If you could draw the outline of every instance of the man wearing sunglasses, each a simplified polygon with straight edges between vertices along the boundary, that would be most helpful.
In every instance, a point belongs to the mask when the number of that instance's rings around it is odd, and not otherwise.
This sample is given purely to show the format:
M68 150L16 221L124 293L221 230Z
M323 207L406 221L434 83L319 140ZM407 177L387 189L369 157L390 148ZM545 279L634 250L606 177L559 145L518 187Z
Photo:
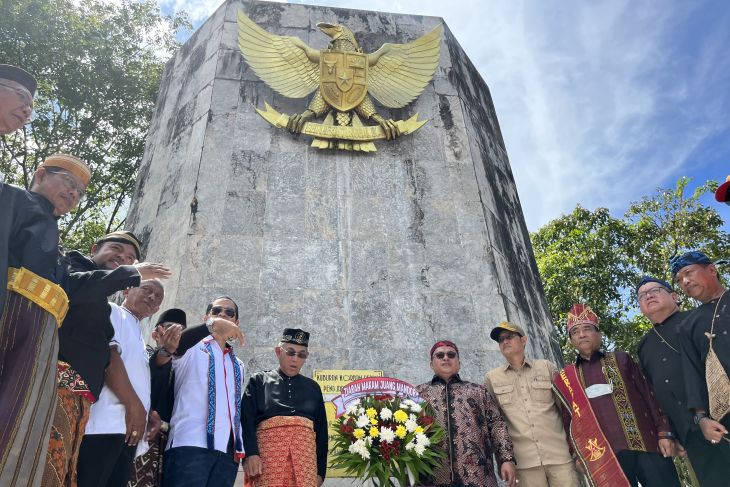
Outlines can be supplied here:
M420 396L433 407L437 421L446 429L446 435L441 445L447 454L441 465L434 470L433 480L435 485L456 487L467 486L498 487L492 459L493 453L497 461L499 475L509 487L516 487L514 450L507 427L497 405L484 386L462 380L459 375L460 365L459 350L453 342L443 339L432 346L430 352L430 365L435 374L432 380L417 387Z
M88 166L78 158L64 154L54 154L46 159L35 172L29 190L0 182L0 417L3 425L0 429L0 485L38 485L43 471L49 431L55 401L56 363L59 344L57 330L65 318L68 310L68 297L62 286L66 272L60 261L58 218L72 210L78 203L91 176ZM74 180L75 188L68 188L64 178Z
M275 351L279 364L279 369L259 372L252 376L247 385L243 401L244 443L247 456L244 463L245 485L260 487L286 486L297 487L319 487L326 476L328 440L327 424L323 398L319 385L314 380L299 374L308 356L309 333L299 329L286 328Z
M552 391L552 377L557 370L556 366L547 360L529 359L525 357L525 349L528 339L521 327L509 322L502 322L491 330L490 337L499 344L499 348L507 363L488 372L485 378L485 385L498 403L507 423L509 432L513 442L517 464L517 477L522 487L579 487L580 483L570 453L558 405Z
M153 358L156 368L172 361L174 396L169 435L163 462L164 486L175 487L233 487L243 452L241 420L241 400L243 385L244 367L228 342L234 340L245 341L239 326L238 306L229 296L220 296L209 303L201 325L189 328L182 333L182 325L172 324L160 338L161 349Z
M36 89L36 80L30 73L20 68L5 64L0 64L0 136L13 133L29 121L33 110L33 99Z

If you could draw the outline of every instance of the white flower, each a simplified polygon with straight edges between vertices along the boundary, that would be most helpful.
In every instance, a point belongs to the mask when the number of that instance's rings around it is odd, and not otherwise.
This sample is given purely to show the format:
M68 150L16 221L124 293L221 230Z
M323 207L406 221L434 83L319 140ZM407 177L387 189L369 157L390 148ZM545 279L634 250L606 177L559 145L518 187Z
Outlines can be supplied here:
M348 447L349 453L355 453L359 454L362 458L366 459L370 459L370 453L367 447L367 442L363 439L359 439Z
M416 422L418 417L414 414L410 414L409 416L409 420Z
M381 427L379 433L381 442L390 443L395 439L395 433L391 428L387 427Z
M408 442L405 447L407 451L413 450L414 449L416 445L414 441L413 440L409 442Z
M362 407L358 407L357 412L358 415L360 416L366 414L366 412L364 408Z
M410 433L414 432L418 426L417 422L415 420L409 419L409 420L405 422L405 426L406 430Z
M412 404L411 404L410 408L412 412L416 413L420 413L422 409L422 406L419 404L415 402L411 401Z
M422 445L426 447L430 445L430 440L425 434L421 433L417 434L415 439L418 445Z
M368 446L371 446L373 441L373 438L369 436L368 435L365 439L364 438L365 442Z
M364 414L360 416L359 416L357 420L356 421L356 426L359 428L363 428L369 425L370 423L368 416Z
M347 406L346 413L349 415L355 415L355 413L357 409L359 406L359 402L353 402Z
M426 447L425 445L418 443L414 448L415 452L419 457L423 455L425 451Z
M385 407L381 409L380 414L380 418L387 421L387 420L391 419L393 414L391 410Z

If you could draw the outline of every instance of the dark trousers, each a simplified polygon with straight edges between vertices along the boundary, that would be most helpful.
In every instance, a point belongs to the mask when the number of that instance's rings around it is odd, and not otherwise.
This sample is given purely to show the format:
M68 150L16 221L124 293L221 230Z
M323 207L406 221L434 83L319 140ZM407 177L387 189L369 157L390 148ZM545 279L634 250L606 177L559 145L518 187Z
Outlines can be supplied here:
M688 434L684 445L691 463L701 487L727 487L730 482L730 443L721 440L720 444L714 445L707 441L698 429L692 429Z
M164 471L163 478L165 487L233 487L238 471L238 464L233 459L233 453L224 453L217 450L209 450L204 448L183 446L172 448L165 452L163 467Z
M675 467L671 458L665 458L658 453L628 450L623 450L615 454L624 473L633 487L638 487L638 481L644 487L680 487L678 475Z
M80 446L77 471L78 475L78 487L125 487L129 477L134 458L136 447L126 445L123 434L91 434L84 436Z

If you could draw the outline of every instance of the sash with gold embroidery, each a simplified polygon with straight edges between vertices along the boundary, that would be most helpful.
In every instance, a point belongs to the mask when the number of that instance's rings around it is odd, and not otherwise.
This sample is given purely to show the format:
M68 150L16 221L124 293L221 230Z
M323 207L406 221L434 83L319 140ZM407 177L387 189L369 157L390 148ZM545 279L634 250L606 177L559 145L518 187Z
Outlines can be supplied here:
M589 486L594 487L630 487L630 484L623 472L617 459L600 427L579 379L576 367L572 363L554 375L553 387L563 404L571 414L571 419L569 435L573 444L574 450L588 473Z

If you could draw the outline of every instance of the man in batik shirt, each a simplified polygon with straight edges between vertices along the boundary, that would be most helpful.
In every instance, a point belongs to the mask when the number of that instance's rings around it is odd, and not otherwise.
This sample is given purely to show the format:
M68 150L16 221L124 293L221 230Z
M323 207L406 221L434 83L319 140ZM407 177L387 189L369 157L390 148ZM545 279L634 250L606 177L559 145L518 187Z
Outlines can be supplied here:
M460 364L458 347L452 342L444 340L433 345L430 354L430 365L435 374L432 380L417 387L420 396L433 407L436 419L444 427L446 434L442 447L447 453L442 464L434 473L434 484L442 486L498 487L492 460L493 452L497 460L500 477L511 487L516 486L516 471L513 447L506 424L497 405L484 386L462 380L459 376Z

